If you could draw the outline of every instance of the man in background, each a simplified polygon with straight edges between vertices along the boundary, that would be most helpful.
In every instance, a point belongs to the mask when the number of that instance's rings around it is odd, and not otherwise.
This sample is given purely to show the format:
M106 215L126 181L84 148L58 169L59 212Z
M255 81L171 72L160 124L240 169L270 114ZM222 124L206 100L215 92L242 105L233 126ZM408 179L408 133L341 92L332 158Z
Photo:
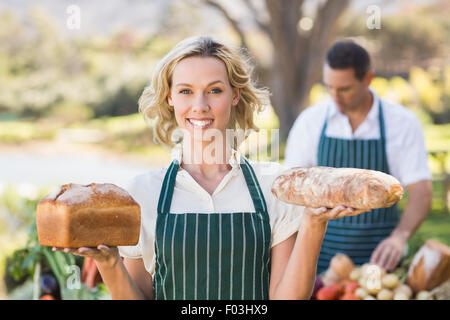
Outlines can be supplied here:
M289 167L307 166L351 167L381 171L394 176L401 182L408 194L408 200L404 212L400 215L396 205L389 208L378 209L356 216L329 221L319 257L317 272L320 273L326 270L332 257L337 253L345 253L358 265L368 262L375 263L389 270L394 270L405 253L407 242L426 217L431 207L431 175L421 125L414 113L402 106L381 99L369 86L375 74L371 69L370 58L366 50L352 41L342 41L334 44L328 51L323 69L323 80L331 98L314 106L305 109L296 120L289 134L285 154L285 165Z

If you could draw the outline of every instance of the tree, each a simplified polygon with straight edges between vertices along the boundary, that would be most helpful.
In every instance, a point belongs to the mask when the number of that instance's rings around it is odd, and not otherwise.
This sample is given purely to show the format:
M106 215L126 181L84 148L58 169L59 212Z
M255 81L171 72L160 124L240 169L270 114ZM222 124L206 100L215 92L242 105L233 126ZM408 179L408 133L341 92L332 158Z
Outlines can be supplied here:
M264 83L269 86L272 92L272 104L280 123L280 137L283 142L297 116L308 104L309 91L320 76L324 58L327 50L336 33L336 22L349 4L349 0L331 0L314 2L317 6L315 7L314 22L299 32L299 22L304 18L311 20L305 13L305 4L312 1L296 0L264 0L264 3L250 0L242 0L238 3L245 8L259 31L267 36L274 49L270 66L264 68L260 63L256 70ZM245 21L240 20L231 14L230 1L210 0L202 0L205 4L214 7L222 13L240 39L241 45L248 48L246 32L242 26ZM237 5L237 1L232 1L233 6Z

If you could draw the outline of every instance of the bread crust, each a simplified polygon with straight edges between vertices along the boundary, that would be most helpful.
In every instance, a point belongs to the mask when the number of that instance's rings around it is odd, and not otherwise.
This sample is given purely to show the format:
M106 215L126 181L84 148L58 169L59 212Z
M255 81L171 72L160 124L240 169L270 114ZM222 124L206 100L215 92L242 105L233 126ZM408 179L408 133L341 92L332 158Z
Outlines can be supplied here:
M315 208L322 207L332 208L343 205L357 209L371 209L391 207L403 197L403 189L399 181L390 175L378 171L352 168L338 168L315 166L317 167L299 167L290 169L282 173L274 180L271 190L275 197L284 202L292 204Z
M408 276L406 281L415 294L423 290L430 290L435 288L450 278L450 248L444 244L435 240L429 239L425 243L418 251L415 255L408 270Z
M100 244L111 246L123 246L136 245L139 239L141 218L139 205L125 190L113 184L100 184L92 183L88 185L70 184L64 185L57 191L47 196L38 203L36 214L36 220L39 243L44 246L51 246L68 248L89 247L94 247Z

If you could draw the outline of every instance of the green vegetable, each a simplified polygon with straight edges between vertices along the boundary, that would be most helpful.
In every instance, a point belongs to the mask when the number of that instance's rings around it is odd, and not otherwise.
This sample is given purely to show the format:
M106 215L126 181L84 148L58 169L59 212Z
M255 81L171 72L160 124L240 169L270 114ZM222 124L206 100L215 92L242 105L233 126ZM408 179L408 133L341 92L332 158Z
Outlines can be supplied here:
M82 263L84 258L65 253L58 251L54 251L49 247L40 246L38 239L35 217L33 217L32 223L28 229L29 234L25 248L16 250L9 259L7 271L16 282L23 281L28 278L27 283L32 280L35 274L36 265L40 264L43 268L49 268L55 277L59 285L61 298L64 300L80 300L109 299L110 297L107 288L102 284L90 291L86 284L81 283L79 268L76 275L73 272L73 266L79 267ZM79 284L79 288L67 288L68 281L74 280ZM78 276L76 279L68 277Z

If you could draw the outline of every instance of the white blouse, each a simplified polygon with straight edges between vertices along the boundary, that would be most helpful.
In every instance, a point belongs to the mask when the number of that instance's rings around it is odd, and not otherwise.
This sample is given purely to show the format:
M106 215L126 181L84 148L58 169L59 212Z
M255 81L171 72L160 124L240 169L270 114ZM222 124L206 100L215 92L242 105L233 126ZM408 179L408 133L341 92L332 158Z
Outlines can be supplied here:
M374 99L373 104L366 118L353 134L348 117L339 111L332 99L328 99L304 110L296 120L289 134L285 151L285 159L284 163L285 167L306 166L316 166L319 141L327 112L329 107L328 122L325 134L330 137L349 139L380 139L378 102L380 98L371 89ZM405 186L423 180L431 179L431 173L429 169L427 152L421 124L413 112L403 106L381 99L385 126L387 160L391 174L395 177Z
M239 164L240 155L238 151L233 150L229 163L232 168L220 183L212 195L211 195L198 184L186 170L181 167L177 174L170 212L175 214L188 212L209 213L254 212L255 210L244 176ZM137 201L141 208L141 229L139 243L135 246L119 246L120 255L127 258L142 258L146 269L150 274L154 273L155 264L154 243L158 200L164 176L168 167L148 172L134 177L126 188L132 197ZM274 179L286 168L278 163L270 162L256 162L250 161L262 190L267 204L272 236L272 247L287 239L299 229L304 207L284 203L275 198L271 192L271 185ZM174 152L171 157L181 160L181 152Z

